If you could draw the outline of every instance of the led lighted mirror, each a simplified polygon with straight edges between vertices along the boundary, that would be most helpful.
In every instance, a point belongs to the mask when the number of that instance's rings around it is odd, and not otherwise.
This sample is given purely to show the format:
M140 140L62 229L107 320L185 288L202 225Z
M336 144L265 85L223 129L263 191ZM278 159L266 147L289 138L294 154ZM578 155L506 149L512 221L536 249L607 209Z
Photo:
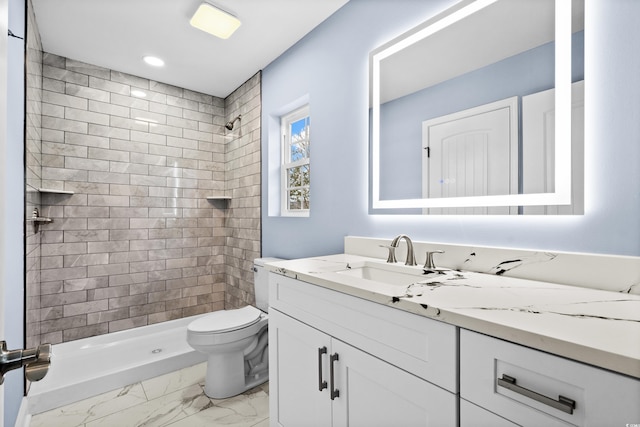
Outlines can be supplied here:
M372 209L404 209L404 213L492 214L553 213L582 213L583 202L584 24L584 0L547 0L466 0L375 50L370 54L371 76L371 179Z

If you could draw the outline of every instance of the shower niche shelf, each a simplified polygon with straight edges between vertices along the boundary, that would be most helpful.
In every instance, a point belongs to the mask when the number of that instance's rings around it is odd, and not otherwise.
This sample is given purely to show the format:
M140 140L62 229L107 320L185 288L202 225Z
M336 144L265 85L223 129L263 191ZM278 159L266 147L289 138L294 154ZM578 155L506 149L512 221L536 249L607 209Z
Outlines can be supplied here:
M58 194L73 195L74 193L74 191L61 190L54 189L40 188L37 190L41 193Z
M215 196L208 196L207 195L206 200L212 201L219 200L223 200L228 201L226 200L231 200L231 196L217 195Z

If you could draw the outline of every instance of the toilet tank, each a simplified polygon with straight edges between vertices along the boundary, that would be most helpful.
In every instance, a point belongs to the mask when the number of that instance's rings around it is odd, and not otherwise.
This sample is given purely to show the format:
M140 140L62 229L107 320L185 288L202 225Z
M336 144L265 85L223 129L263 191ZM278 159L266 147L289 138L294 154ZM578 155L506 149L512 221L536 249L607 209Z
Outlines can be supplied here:
M256 300L256 307L264 312L268 312L268 270L265 269L264 264L268 262L282 261L282 259L276 258L256 258L254 261L254 288Z

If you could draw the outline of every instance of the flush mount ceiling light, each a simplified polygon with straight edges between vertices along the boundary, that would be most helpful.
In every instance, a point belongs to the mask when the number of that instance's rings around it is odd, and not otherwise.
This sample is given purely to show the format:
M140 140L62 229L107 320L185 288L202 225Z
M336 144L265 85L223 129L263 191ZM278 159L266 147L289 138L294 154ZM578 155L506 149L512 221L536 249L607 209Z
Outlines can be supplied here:
M159 67L164 66L164 62L162 59L152 56L144 56L143 59L147 64L152 66Z
M227 39L232 35L241 24L240 20L234 16L208 3L202 3L198 8L189 22L192 26L222 39Z

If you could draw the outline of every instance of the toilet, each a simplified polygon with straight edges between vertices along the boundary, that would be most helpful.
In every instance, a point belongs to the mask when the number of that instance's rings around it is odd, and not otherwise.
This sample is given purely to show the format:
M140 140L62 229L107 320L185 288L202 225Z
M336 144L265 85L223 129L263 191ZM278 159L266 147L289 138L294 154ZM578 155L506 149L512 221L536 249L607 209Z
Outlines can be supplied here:
M190 323L187 328L187 342L194 349L208 355L205 383L205 392L207 396L218 399L234 396L263 383L268 380L268 330L267 326L268 294L268 273L264 267L264 263L281 260L276 258L259 258L254 260L254 285L257 307L249 306L238 309L216 311Z

